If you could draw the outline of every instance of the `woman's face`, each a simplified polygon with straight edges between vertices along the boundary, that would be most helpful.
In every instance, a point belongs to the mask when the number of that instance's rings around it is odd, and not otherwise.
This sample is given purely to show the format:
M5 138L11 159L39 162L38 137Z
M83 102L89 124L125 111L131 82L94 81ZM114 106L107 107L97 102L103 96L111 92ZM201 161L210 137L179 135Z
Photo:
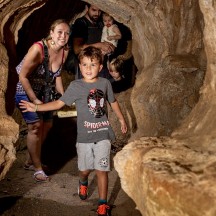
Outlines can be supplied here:
M55 42L56 46L61 46L61 47L65 46L68 42L69 37L70 33L70 27L65 23L61 23L57 25L56 26L53 31L52 29L50 32L50 35L53 41Z

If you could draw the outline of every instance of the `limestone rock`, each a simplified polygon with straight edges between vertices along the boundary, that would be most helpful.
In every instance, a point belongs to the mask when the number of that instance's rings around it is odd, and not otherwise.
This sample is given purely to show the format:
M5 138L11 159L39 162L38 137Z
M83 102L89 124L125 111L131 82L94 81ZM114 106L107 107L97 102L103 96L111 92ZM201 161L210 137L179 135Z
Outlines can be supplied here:
M95 4L131 29L133 37L132 42L132 51L138 71L135 84L133 88L117 96L130 129L125 137L119 130L118 121L110 111L111 121L121 147L126 146L115 156L115 166L120 175L123 189L133 198L142 214L147 216L192 215L201 216L208 215L212 216L216 215L215 204L215 161L214 157L216 152L215 145L216 123L215 116L215 71L216 67L215 58L216 53L215 18L215 5L213 0L167 0L163 1L151 0L137 0L133 1L123 0L115 1L87 0L87 2ZM31 43L45 36L46 31L51 21L59 17L72 18L77 14L80 8L80 1L34 0L2 0L0 4L1 11L0 16L0 47L1 57L0 66L2 75L0 81L0 179L3 177L15 159L15 150L14 146L18 135L18 126L11 116L14 105L13 96L16 78L15 67L24 54ZM20 55L17 57L16 49ZM141 138L145 136L151 138ZM129 141L134 141L127 145Z
M0 120L1 123L0 128L0 180L4 178L6 173L7 173L16 158L16 156L15 143L18 138L18 126L11 117L1 117Z
M114 159L114 164L121 178L121 185L128 195L133 198L137 205L137 207L143 215L158 216L183 216L187 215L206 216L212 216L216 215L216 192L215 185L216 161L215 154L195 150L188 146L184 146L185 140L180 141L166 137L159 138L141 138L125 146L122 151L118 152Z

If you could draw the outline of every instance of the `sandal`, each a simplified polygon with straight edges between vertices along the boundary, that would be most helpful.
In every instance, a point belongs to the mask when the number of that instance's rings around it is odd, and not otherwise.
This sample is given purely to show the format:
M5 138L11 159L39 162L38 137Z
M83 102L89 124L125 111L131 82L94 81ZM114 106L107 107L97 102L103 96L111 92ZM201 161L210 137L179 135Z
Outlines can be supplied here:
M33 164L24 164L23 168L26 170L33 171L35 171L35 168ZM49 168L47 168L49 167L43 164L42 165L42 169L46 172L50 172Z
M33 171L35 171L35 169L34 165L30 164L32 165L28 164L24 164L23 168L26 170Z
M40 171L36 171L33 176L33 178L36 180L34 181L41 182L48 182L50 179L44 172L43 170L38 170ZM39 176L40 174L40 178Z

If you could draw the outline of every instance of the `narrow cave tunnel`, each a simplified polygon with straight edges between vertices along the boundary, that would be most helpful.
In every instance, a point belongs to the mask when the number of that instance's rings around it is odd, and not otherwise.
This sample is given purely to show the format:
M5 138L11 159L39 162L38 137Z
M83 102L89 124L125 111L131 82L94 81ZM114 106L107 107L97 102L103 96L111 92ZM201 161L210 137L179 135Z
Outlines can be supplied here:
M179 0L151 1L138 0L131 2L123 0L113 3L113 1L89 0L88 3L93 3L103 10L111 14L118 21L129 27L132 33L132 52L137 70L136 81L133 87L116 95L126 119L129 129L126 137L121 135L117 120L112 111L109 112L110 120L118 140L113 144L119 151L114 158L114 165L121 179L121 185L124 190L135 202L142 215L211 215L216 215L215 170L216 161L215 156L215 77L214 73L215 67L215 48L214 21L215 7L212 0L195 0L183 1ZM3 2L2 7L1 44L2 59L1 66L4 74L0 88L1 120L5 126L0 126L0 157L2 161L0 169L1 178L4 177L14 162L16 150L21 148L19 144L25 142L23 137L17 139L18 132L25 134L25 130L18 129L18 125L23 125L18 112L14 111L13 99L14 89L17 78L14 68L26 52L30 45L44 36L51 22L59 17L71 20L84 9L84 3L80 1L55 0L18 2L19 7L14 6L15 0L10 3ZM76 129L75 122L67 119L57 119L53 129L54 136L50 136L48 143L54 143L54 161L61 154L65 154L65 163L73 155L69 154L75 150L68 147L70 143L75 143L75 136L65 142L69 144L60 150L58 146L62 138ZM72 77L66 73L65 80L69 81ZM61 137L57 136L59 131L63 132ZM50 145L44 149L49 152ZM67 125L66 129L60 125ZM47 158L49 162L53 158ZM139 191L136 190L139 183ZM8 14L12 14L9 19ZM57 170L61 167L61 162Z
M67 1L63 2L57 1L48 1L44 6L37 10L30 16L25 20L21 28L18 33L18 39L16 47L17 64L21 61L31 45L35 42L44 38L48 35L48 31L50 26L53 21L59 18L66 19L69 23L73 23L77 16L80 17L85 9L85 2L81 1ZM54 120L54 125L46 142L48 145L44 145L44 150L46 157L44 157L44 163L52 167L53 159L58 156L59 152L60 151L69 153L68 155L64 154L64 161L60 162L58 166L56 163L54 169L58 169L65 162L70 158L73 157L76 151L73 147L71 150L71 146L75 147L76 133L76 128L75 123L77 122L73 119L69 118L59 119L57 116ZM131 135L129 132L126 136L122 136L118 126L114 129L118 135L118 139L114 142L113 147L113 151L119 151L128 141ZM20 126L20 134L26 134L26 124L22 120L18 110L16 108L14 113L13 111L13 117ZM74 77L73 72L63 71L62 77L63 79L65 90ZM22 135L16 143L17 149L21 149L26 145L25 140ZM129 115L132 116L131 122L135 122L133 128L134 132L136 129L136 125L135 118L132 108L129 112ZM52 147L53 153L52 157L47 157L46 152ZM62 151L58 147L58 143L62 142L62 138L64 139L65 149L62 144ZM117 121L114 117L112 113L108 114L111 116L114 125L118 125ZM131 68L131 74L132 72L132 68L134 68L133 77L131 79L135 80L135 74L136 68L127 65L127 67ZM132 88L132 86L128 93L118 94L121 97L124 101L125 94L129 95ZM11 103L6 104L10 111L11 109ZM133 62L129 59L129 63L133 64ZM9 89L10 95L13 90ZM120 29L123 30L126 28L125 26ZM73 135L71 137L71 131L73 131ZM10 102L11 100L6 100L6 102ZM134 84L134 80L130 82ZM52 11L48 14L47 11ZM53 11L58 11L54 14ZM50 142L52 146L49 146L49 144ZM54 147L56 143L56 149ZM12 100L12 105L14 103ZM128 105L130 108L130 103Z

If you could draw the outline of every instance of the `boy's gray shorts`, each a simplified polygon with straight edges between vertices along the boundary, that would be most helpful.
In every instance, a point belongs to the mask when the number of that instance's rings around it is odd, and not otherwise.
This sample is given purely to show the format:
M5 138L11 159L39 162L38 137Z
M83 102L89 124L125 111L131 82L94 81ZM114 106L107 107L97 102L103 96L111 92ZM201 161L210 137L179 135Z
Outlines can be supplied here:
M103 140L98 142L92 143L78 143L77 141L76 145L78 157L78 167L80 171L92 170L94 169L102 171L110 171L110 156L111 144L109 140Z

